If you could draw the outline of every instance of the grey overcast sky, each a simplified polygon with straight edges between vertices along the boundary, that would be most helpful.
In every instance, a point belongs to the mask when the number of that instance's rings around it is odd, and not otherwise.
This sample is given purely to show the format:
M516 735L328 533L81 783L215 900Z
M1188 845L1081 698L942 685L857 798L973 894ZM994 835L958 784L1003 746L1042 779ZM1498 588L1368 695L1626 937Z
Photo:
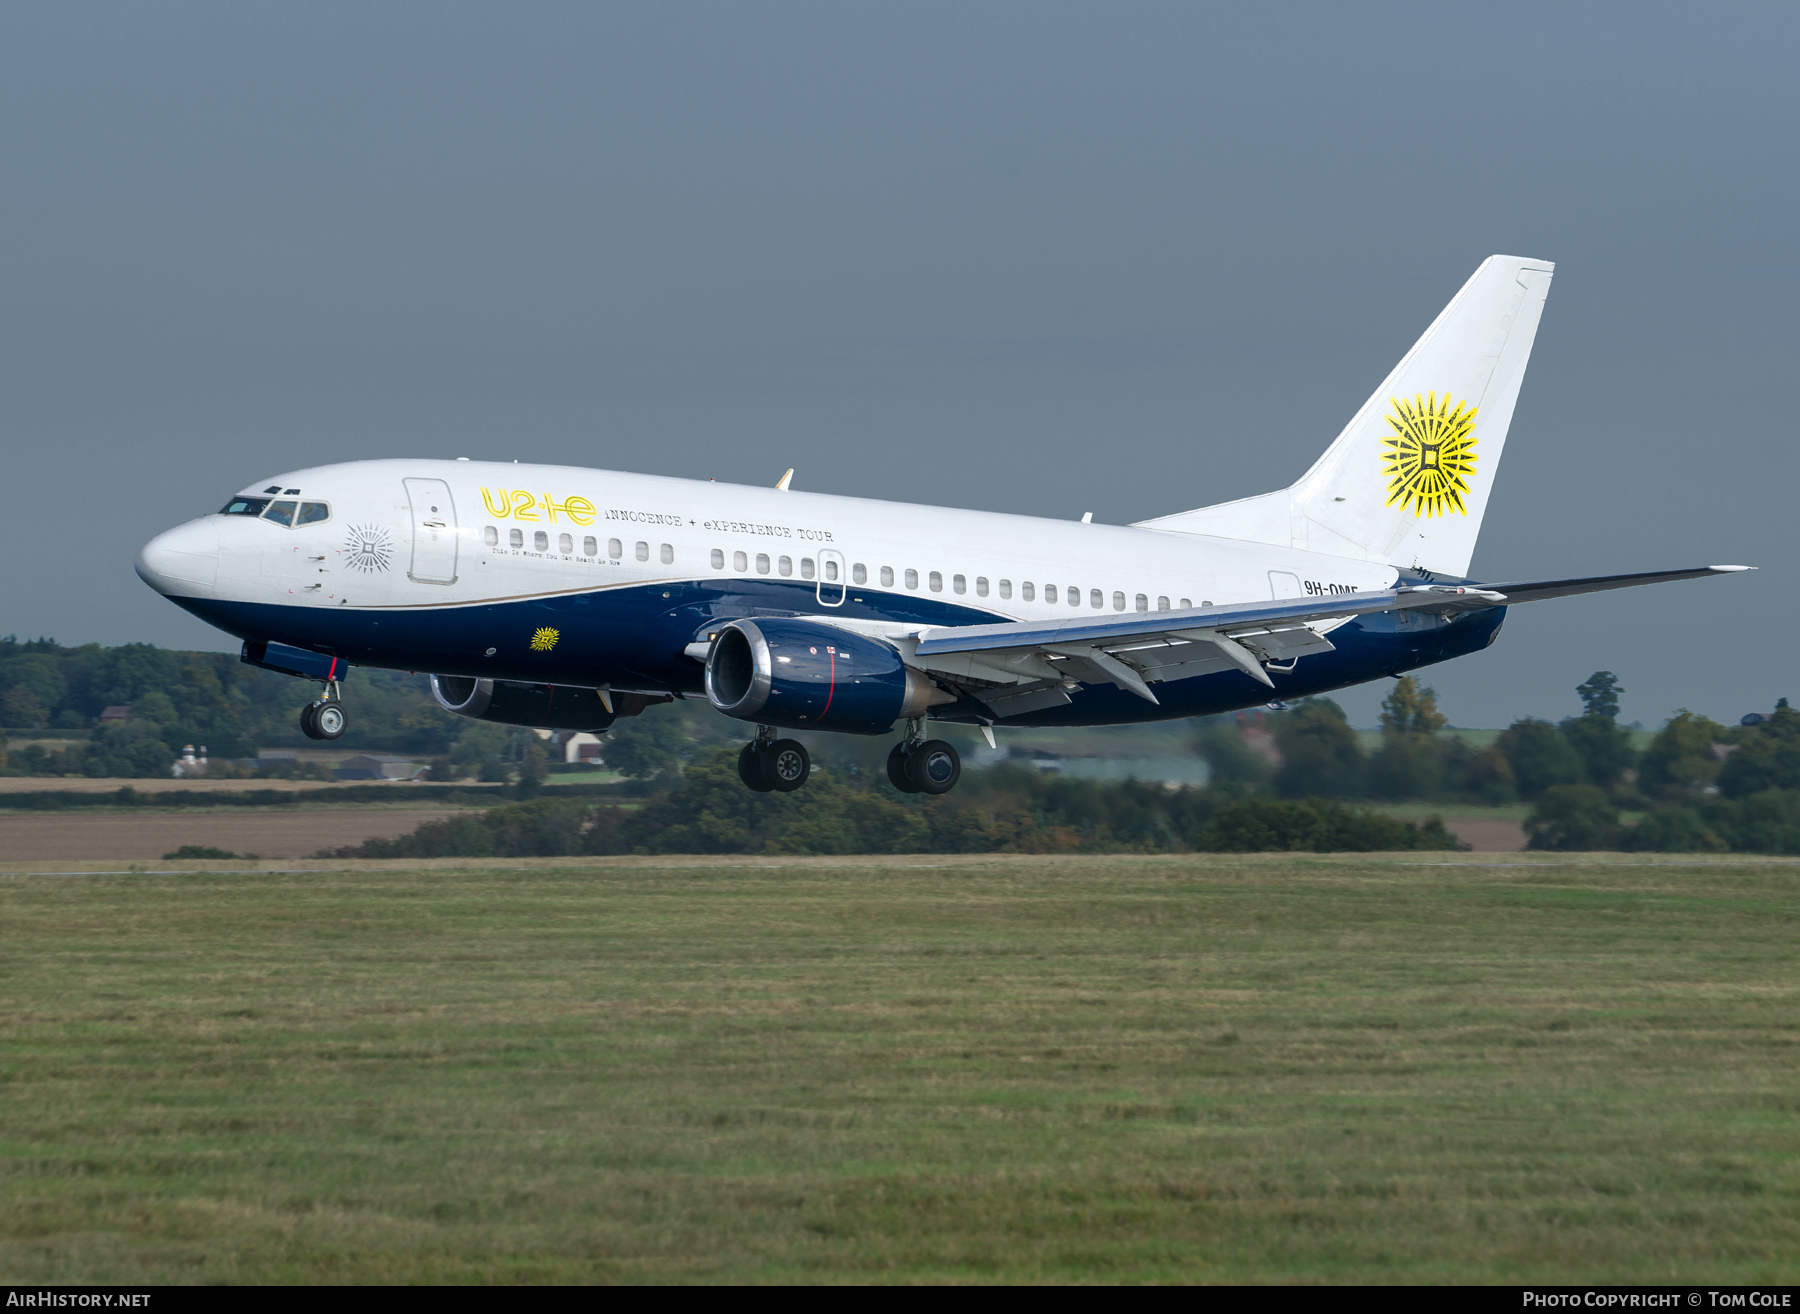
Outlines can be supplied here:
M776 4L55 4L0 7L0 445L11 553L0 630L78 641L236 647L152 594L130 569L142 541L283 467L387 455L512 457L768 484L792 464L801 488L1121 523L1280 487L1300 475L1483 257L1500 251L1559 264L1473 569L1493 580L1745 561L1760 574L1515 609L1494 648L1428 672L1453 720L1471 726L1578 710L1572 687L1597 667L1621 675L1625 718L1655 724L1681 704L1726 718L1797 695L1794 476L1800 6L1709 4ZM1386 683L1343 696L1354 721L1371 723Z

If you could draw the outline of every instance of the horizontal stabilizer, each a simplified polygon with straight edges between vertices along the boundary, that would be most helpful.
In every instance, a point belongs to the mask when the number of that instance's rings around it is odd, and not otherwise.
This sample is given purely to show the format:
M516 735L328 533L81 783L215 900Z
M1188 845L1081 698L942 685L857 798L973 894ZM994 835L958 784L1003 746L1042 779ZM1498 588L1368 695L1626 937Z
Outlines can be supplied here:
M1656 583L1668 582L1748 571L1756 568L1739 565L1716 565L1679 571L1652 572L1574 579L1491 584L1484 587L1505 595L1509 603L1522 603Z

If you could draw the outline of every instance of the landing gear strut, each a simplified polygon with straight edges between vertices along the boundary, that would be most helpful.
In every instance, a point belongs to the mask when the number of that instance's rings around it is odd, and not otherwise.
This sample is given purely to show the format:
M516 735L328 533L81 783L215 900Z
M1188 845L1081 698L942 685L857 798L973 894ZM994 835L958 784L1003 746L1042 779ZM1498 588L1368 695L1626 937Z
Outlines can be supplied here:
M738 770L741 779L746 786L757 792L790 792L804 785L810 774L810 756L804 745L793 739L775 739L773 727L759 725L757 739L745 745L739 755Z
M348 725L347 715L341 700L341 692L338 680L325 681L321 698L307 705L300 714L300 728L307 737L316 740L336 740L344 734Z
M953 745L941 739L923 740L921 721L913 719L908 721L906 737L892 749L887 761L888 777L895 788L903 792L937 795L949 792L960 780L960 757Z

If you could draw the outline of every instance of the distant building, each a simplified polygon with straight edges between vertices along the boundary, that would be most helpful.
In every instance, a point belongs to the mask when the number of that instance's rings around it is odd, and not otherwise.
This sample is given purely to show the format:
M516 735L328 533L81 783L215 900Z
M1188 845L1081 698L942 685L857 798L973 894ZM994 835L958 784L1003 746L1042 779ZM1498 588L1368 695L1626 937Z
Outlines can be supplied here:
M178 778L202 776L206 774L208 766L207 750L205 746L200 746L197 756L194 744L184 745L181 758L173 764L172 775Z
M131 709L131 705L113 705L104 708L98 718L98 724L103 725L124 723L128 721Z
M551 738L551 742L561 754L561 760L568 764L581 764L598 766L603 764L602 741L600 736L588 732L568 731L556 731Z
M381 754L362 754L343 759L333 773L333 779L342 781L355 780L384 781L411 780L423 777L429 770L410 758Z

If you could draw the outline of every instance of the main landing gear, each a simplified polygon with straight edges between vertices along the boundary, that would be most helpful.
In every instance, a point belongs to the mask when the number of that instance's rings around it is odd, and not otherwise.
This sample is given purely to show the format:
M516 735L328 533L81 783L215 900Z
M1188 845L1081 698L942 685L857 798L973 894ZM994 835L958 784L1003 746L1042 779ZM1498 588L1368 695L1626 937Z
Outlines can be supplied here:
M302 711L299 718L300 728L307 737L316 740L337 740L347 731L347 715L343 706L338 681L330 680L325 683L321 698L309 704Z
M960 757L952 744L941 739L923 740L921 722L909 719L905 738L892 749L887 761L887 772L891 783L901 792L937 795L949 792L960 781Z
M738 770L741 779L746 786L757 792L791 792L802 787L810 775L810 756L804 745L793 739L775 739L773 727L759 726L757 739L745 745L739 755Z

